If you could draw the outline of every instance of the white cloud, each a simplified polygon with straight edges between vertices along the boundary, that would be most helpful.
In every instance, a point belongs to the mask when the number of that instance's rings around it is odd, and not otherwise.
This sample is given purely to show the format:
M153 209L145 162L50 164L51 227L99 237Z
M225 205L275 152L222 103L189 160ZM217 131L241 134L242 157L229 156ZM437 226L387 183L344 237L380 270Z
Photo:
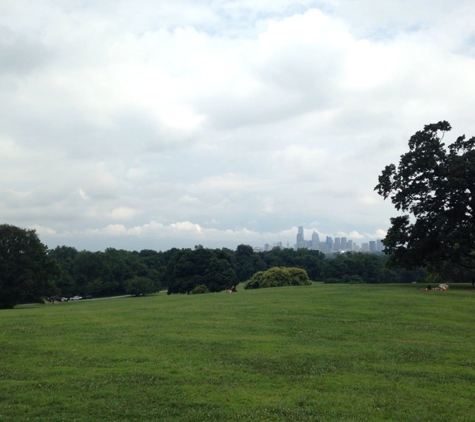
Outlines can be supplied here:
M138 250L147 238L147 246L159 249L199 243L212 246L295 241L297 226L317 228L322 236L347 233L347 237L362 241L382 236L395 210L372 191L384 166L399 159L411 135L425 124L445 119L455 127L447 142L461 134L475 135L472 111L475 107L473 2L372 0L276 1L163 2L143 1L138 8L125 1L67 3L25 1L4 3L0 17L0 191L3 199L0 210L5 222L27 227L40 227L45 238L81 247L119 246Z
M113 220L125 221L128 220L132 219L134 217L139 213L138 210L128 207L119 207L112 210L110 215Z

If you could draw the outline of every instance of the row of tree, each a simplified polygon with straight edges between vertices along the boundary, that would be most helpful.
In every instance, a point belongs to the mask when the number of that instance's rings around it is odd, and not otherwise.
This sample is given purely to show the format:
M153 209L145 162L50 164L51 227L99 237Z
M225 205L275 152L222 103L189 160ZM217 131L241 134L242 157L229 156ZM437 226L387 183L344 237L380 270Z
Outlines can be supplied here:
M348 276L357 276L361 283L407 283L423 279L426 274L423 269L407 270L399 268L386 268L387 257L381 254L346 253L327 256L318 251L303 249L276 249L266 252L254 252L250 245L239 245L235 251L228 249L209 249L200 245L192 249L174 249L164 252L149 250L134 252L110 248L102 252L78 251L74 248L62 246L52 250L48 253L60 266L60 276L56 284L60 292L66 296L79 295L108 296L130 293L144 294L166 288L169 294L192 292L195 287L203 285L211 292L218 292L251 278L255 273L275 267L293 267L305 270L312 281L345 282ZM137 285L139 281L143 287L142 291ZM144 283L144 278L150 280L149 284Z
M91 295L95 297L115 296L125 294L142 295L166 289L169 294L192 292L197 286L203 286L210 292L219 292L250 279L256 273L276 267L298 268L306 271L310 279L316 281L334 282L401 283L415 281L424 277L425 271L418 269L410 271L398 268L386 268L387 257L383 255L350 253L327 256L318 251L303 249L276 249L266 252L255 252L250 245L239 245L235 251L228 249L209 249L200 245L192 249L173 249L163 252L150 250L130 251L109 248L102 252L79 251L73 247L61 246L48 250L40 241L34 230L26 230L3 224L0 229L0 308L8 308L26 301L38 300L43 296L60 296Z

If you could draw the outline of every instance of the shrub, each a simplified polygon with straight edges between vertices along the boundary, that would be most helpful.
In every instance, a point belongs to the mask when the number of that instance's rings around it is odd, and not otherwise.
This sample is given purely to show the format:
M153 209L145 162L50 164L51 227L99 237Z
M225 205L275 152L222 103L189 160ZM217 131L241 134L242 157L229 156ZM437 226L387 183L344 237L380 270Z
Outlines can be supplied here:
M306 271L300 268L273 267L266 271L261 271L254 274L244 285L244 289L250 289L274 287L289 286L308 285L312 284Z
M360 276L356 275L347 275L343 276L341 281L344 283L355 284L359 284L364 283L364 281Z
M202 284L197 286L192 290L191 294L202 294L209 293L209 291L206 285Z

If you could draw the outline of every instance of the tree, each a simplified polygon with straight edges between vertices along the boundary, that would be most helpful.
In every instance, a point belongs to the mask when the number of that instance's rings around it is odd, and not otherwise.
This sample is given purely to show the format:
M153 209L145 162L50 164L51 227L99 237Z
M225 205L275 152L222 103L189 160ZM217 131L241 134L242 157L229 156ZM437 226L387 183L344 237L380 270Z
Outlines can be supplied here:
M237 284L236 274L230 262L231 256L227 251L206 249L199 245L194 250L188 249L184 249L176 253L168 265L165 275L168 286L168 294L183 293L191 293L198 285L205 285L210 292L218 292L224 290L232 285Z
M72 247L62 246L57 246L56 248L48 251L48 255L52 258L56 260L60 268L60 275L56 281L56 285L60 294L63 296L70 297L76 295L78 291L76 283L71 275L73 267L74 261L78 253L76 249Z
M237 277L240 282L244 281L251 277L256 271L253 261L254 259L254 254L252 246L240 244L242 245L238 245L235 255L235 270Z
M57 290L54 282L61 272L55 260L48 255L46 246L41 243L35 231L23 229L11 225L3 224L0 228L0 309L11 309L16 305L28 301L41 302L43 297L56 294Z
M125 282L125 287L126 293L131 295L138 296L143 296L152 293L156 292L155 284L150 278L141 276L135 276L134 278L130 279Z
M438 123L426 125L423 130L415 133L409 140L409 151L401 156L397 167L393 164L386 166L379 178L379 182L375 189L384 199L390 197L397 210L407 213L390 219L391 225L383 242L385 254L390 254L389 262L408 268L427 266L436 271L443 265L458 265L470 271L475 268L475 137L466 140L464 135L459 137L447 149L442 141L445 133L451 130L450 124L444 120Z

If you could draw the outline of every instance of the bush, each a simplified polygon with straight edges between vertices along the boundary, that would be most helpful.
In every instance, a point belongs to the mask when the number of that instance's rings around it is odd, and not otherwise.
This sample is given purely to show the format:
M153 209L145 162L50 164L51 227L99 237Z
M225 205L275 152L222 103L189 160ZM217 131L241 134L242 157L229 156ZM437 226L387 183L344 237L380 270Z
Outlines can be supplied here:
M335 284L342 283L341 279L333 277L329 278L326 278L324 281L325 284Z
M206 285L202 284L197 286L192 290L191 294L201 294L210 293Z
M266 271L261 271L254 274L244 285L244 289L250 289L287 286L309 285L312 283L310 280L306 271L300 268L273 267Z
M359 284L364 283L364 281L360 276L356 275L345 275L344 277L343 275L342 281L343 283L354 284Z

